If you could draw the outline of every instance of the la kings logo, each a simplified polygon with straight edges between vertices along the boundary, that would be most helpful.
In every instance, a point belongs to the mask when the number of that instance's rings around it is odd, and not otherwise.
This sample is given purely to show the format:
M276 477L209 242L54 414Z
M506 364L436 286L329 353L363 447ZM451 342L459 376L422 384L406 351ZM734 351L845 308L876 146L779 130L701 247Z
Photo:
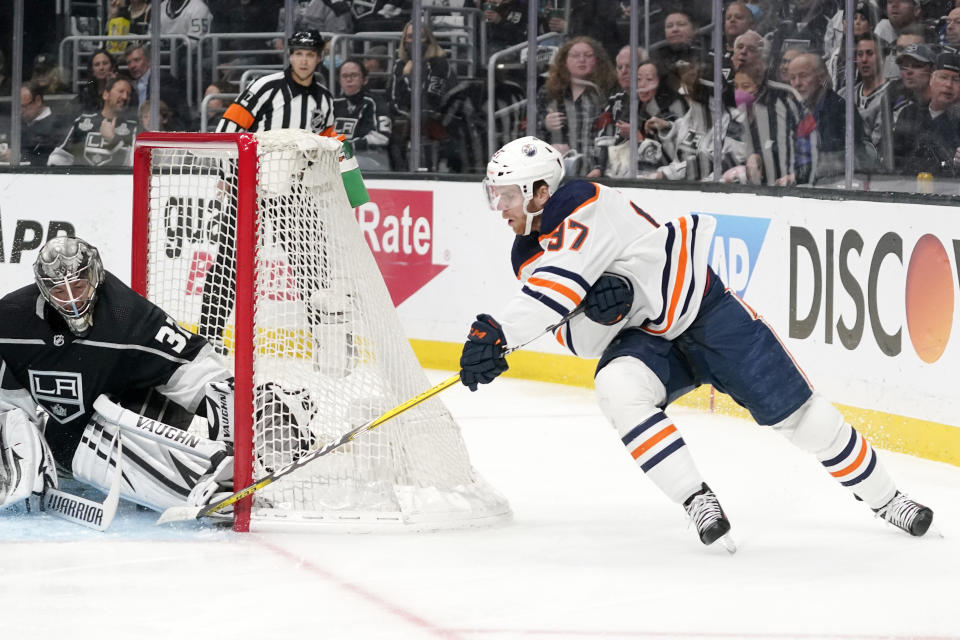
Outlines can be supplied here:
M61 423L65 423L81 415L85 412L83 400L82 375L74 372L48 371L36 371L28 370L31 393L35 400L45 408L54 419Z

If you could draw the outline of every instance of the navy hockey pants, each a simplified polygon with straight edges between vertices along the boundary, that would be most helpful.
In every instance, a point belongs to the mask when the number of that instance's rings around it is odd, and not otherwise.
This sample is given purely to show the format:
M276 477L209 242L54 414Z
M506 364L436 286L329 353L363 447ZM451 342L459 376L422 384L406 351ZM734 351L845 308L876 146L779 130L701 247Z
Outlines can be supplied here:
M770 425L782 421L805 403L812 393L811 386L789 353L770 328L739 300L736 295L726 290L721 280L710 270L710 280L696 320L677 338L670 340L649 334L637 328L624 329L603 352L597 367L597 373L614 358L626 356L638 358L652 370L666 387L668 403L702 384L711 384L720 391L726 393L748 410L759 425Z

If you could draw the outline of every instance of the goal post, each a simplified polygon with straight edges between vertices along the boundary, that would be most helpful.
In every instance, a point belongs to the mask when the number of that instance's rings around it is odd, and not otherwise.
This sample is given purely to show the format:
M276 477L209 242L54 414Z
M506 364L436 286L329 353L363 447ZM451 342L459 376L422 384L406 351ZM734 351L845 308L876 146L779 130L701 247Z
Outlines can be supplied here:
M235 377L235 489L327 443L430 387L403 330L383 279L347 199L339 171L340 142L298 129L250 134L143 133L136 138L134 154L132 285L185 327L209 339ZM360 531L381 528L432 529L482 525L510 518L509 505L472 467L458 426L439 398L432 399L235 505L234 529L296 528L313 525Z

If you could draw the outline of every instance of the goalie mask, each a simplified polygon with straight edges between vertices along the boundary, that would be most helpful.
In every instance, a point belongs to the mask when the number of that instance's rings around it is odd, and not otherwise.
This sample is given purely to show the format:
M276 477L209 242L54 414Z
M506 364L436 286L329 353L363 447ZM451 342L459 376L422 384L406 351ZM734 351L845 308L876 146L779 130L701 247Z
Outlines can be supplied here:
M565 173L562 155L549 144L533 136L527 136L510 142L494 153L487 166L486 176L483 183L488 202L492 210L503 210L516 206L521 198L523 210L526 216L525 235L530 233L534 219L541 211L529 212L527 207L534 194L534 186L537 181L544 180L547 184L551 196L555 193ZM512 186L518 187L519 191L508 188Z
M103 266L97 248L80 239L58 236L47 242L41 250L34 265L35 280L43 297L66 321L71 332L79 337L85 336L93 325L93 311L97 290L104 278Z

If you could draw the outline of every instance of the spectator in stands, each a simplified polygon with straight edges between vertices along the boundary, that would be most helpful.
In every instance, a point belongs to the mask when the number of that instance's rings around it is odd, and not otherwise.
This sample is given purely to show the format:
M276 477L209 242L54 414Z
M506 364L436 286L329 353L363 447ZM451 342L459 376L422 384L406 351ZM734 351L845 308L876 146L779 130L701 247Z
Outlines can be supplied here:
M46 95L69 92L69 87L65 79L65 75L64 70L55 64L52 56L45 53L38 54L33 62L32 74L29 81L37 86Z
M817 54L805 53L792 60L789 69L791 85L801 98L806 109L806 114L797 127L796 139L797 151L795 171L797 184L813 184L825 178L844 174L845 165L845 100L829 87L829 79L825 64ZM858 112L854 111L854 138L855 166L860 170L871 170L875 168L876 152L872 145L865 141L863 123Z
M614 60L617 77L617 82L621 90L629 90L631 77L631 68L630 64L631 50L629 45L624 45L618 52ZM636 57L638 67L648 61L648 57L646 52L642 47L638 47Z
M150 87L156 76L152 69L149 49L145 44L131 43L125 54L127 70L132 80L133 91L130 97L130 107L137 108L150 97ZM171 127L175 130L183 130L188 119L188 109L185 97L185 87L167 72L161 70L159 74L160 90L160 98L171 110Z
M828 72L832 82L831 87L841 95L845 86L846 63L845 36L846 23L842 8L831 22L836 37L826 39L824 56ZM853 30L855 44L861 37L872 36L873 22L870 17L872 9L865 1L862 0L855 5ZM882 53L882 46L878 53Z
M332 3L328 0L296 0L293 9L293 32L314 30L324 33L349 34L354 32L353 23L353 16L344 2ZM277 31L284 32L286 28L286 12L282 6L279 10L277 26ZM282 39L275 39L274 48L280 50L284 48L284 43Z
M742 138L747 148L747 161L744 166L745 176L736 176L741 182L743 177L750 183L760 182L769 186L794 184L795 156L794 135L800 119L801 108L790 85L770 80L766 64L769 57L769 43L754 31L748 30L735 41L733 63L736 72L741 73L739 94L735 84L730 87L731 91L724 96L727 105L736 105L746 117L743 122L746 129ZM797 50L789 49L785 52L793 59L801 53Z
M607 54L599 42L587 36L577 36L566 42L558 51L537 100L538 114L538 136L566 156L567 175L586 175L594 169L596 134L595 123L616 83L616 73Z
M789 75L788 68L790 63L794 58L802 53L807 52L806 46L799 44L791 44L787 43L781 55L777 70L776 77L770 79L789 86Z
M160 30L163 35L184 35L189 40L187 44L175 39L171 44L177 52L177 68L172 70L173 75L185 82L192 70L187 68L188 58L187 51L195 60L200 54L199 45L201 37L210 33L213 20L213 15L204 0L162 0L160 7ZM178 111L177 116L178 122L189 120L185 111ZM211 73L209 66L210 59L205 59L204 66L207 73Z
M490 56L499 51L524 41L527 33L527 3L522 0L488 0L482 3L483 18L486 23L487 43L487 55Z
M106 28L105 35L112 36L125 36L129 34L131 25L129 13L126 0L109 0L109 15ZM115 41L107 41L104 48L111 55L118 55L123 53L126 47L127 42L120 40Z
M905 28L911 25L921 25L921 0L886 0L886 18L880 20L875 29L876 36L887 43L894 43Z
M149 99L141 104L138 110L138 119L140 131L170 131L170 125L172 113L168 106L162 101L158 102L158 114L160 122L159 126L155 128L151 126L150 117L151 106Z
M21 132L21 164L29 164L33 166L46 166L48 157L60 141L61 128L56 118L49 107L44 102L42 89L38 85L29 84L21 86L21 114L23 125ZM4 162L8 162L10 157L9 150L5 150L0 158Z
M923 28L918 23L907 27L897 36L894 48L894 54L886 57L884 62L883 73L884 77L895 80L901 76L901 71L898 65L897 60L898 56L908 47L912 44L926 44L925 36ZM935 53L931 50L931 57ZM881 43L885 42L881 38ZM930 63L932 67L932 57Z
M882 164L888 168L893 168L892 147L885 151L892 141L892 117L887 89L890 82L882 76L882 48L879 41L870 33L856 40L855 61L859 80L854 87L854 96L859 113L863 121L868 138L877 150Z
M205 119L205 128L199 127L199 122L197 128L206 131L215 131L220 120L228 105L223 98L216 97L208 100L205 113L200 116ZM219 84L210 84L204 89L203 99L207 98L207 96L226 93L221 88Z
M683 116L687 103L661 85L656 66L651 62L644 62L637 70L637 92L638 108L637 141L645 151L652 146L652 158L649 153L638 153L638 173L645 173L655 169L660 157L659 144L646 128L647 123L655 117L663 121L673 121ZM629 118L630 105L628 99L629 81L624 88L621 79L620 84L625 90L610 97L595 126L599 129L596 145L596 157L594 168L587 176L629 177L634 175L629 163L630 148L628 143L630 127ZM644 145L649 135L651 140Z
M678 61L683 60L690 64L699 64L704 54L696 39L696 24L688 12L678 9L673 9L666 15L664 23L664 37L665 45L651 50L651 58L657 67L660 78L668 80L668 88L675 93L679 87L679 79L672 73L676 68Z
M124 116L132 91L130 80L124 76L117 75L109 80L103 93L103 107L99 113L89 114L82 114L76 118L62 143L51 152L48 161L49 165L125 166L132 166L132 149L133 141L138 129L138 123Z
M766 65L765 61L768 55L766 41L755 31L747 30L734 40L730 63L733 71L745 71L752 77L756 77L756 73L765 73Z
M738 111L731 114L724 137L730 135L734 142L731 150L737 153L730 153L730 162L739 161L734 166L725 168L721 181L758 185L763 183L764 175L764 160L762 156L762 137L759 130L762 124L757 122L757 110L753 108L765 78L762 68L750 67L735 72L732 84L734 91L734 102ZM738 140L743 144L737 145Z
M740 36L753 28L755 21L754 15L747 3L737 0L728 4L725 9L723 30L724 34L723 75L725 79L732 80L732 59L734 52L735 41Z
M376 171L388 171L390 167L387 148L390 140L392 124L387 108L382 100L367 90L368 72L360 58L350 58L340 65L338 76L340 94L333 102L335 120L334 129L337 134L342 135L351 143L361 169Z
M200 38L210 32L213 20L213 14L204 0L163 0L160 7L161 34L184 34L191 40L191 49L195 51Z
M442 143L444 139L441 109L446 93L455 86L457 80L455 72L429 26L423 25L421 29L421 109L422 142ZM413 42L413 23L406 23L393 67L393 74L389 92L389 100L393 122L390 149L391 167L395 170L404 171L409 169L409 151L412 98L412 79L413 65L412 52ZM438 158L425 158L429 164L437 164Z
M117 73L117 64L113 56L105 49L99 49L93 53L88 63L87 70L88 79L77 96L75 114L98 112L102 107L102 95L107 81Z
M915 102L905 107L894 125L894 149L897 168L906 173L928 172L935 175L956 176L960 171L960 119L955 108L960 102L960 56L951 50L937 55L934 72L930 76L929 104Z
M677 61L675 74L680 80L678 92L686 102L687 109L683 116L672 122L659 118L652 118L645 127L645 131L650 137L658 140L661 145L660 167L649 176L657 179L680 180L699 180L697 157L697 152L703 137L711 126L712 117L708 105L710 97L709 91L701 81L701 74L707 71L706 65L692 64L682 59Z
M945 19L945 27L943 40L944 44L957 50L960 50L960 8L954 8L950 10Z
M925 44L907 44L895 59L900 70L899 78L891 82L887 90L889 98L891 111L894 122L898 119L901 111L910 104L917 103L924 105L928 102L929 82L933 69L935 55L931 46Z
M150 0L131 0L128 8L130 23L130 34L145 35L149 33L150 29L150 21L151 5Z
M712 111L708 117L709 127L700 139L696 149L695 163L688 163L688 172L687 179L700 179L704 181L713 181L715 171L720 173L719 181L731 183L750 183L759 184L761 177L759 166L760 162L759 155L751 149L749 138L750 133L749 112L747 108L741 109L734 105L725 104L719 123L715 120ZM734 87L741 87L741 95L753 95L748 92L756 89L756 83L760 76L755 79L750 76L761 73L756 67L734 73L730 81L730 88L735 91ZM718 128L721 141L720 166L716 165L715 145L716 129ZM695 170L695 175L688 175L691 168ZM748 100L743 106L747 106Z

